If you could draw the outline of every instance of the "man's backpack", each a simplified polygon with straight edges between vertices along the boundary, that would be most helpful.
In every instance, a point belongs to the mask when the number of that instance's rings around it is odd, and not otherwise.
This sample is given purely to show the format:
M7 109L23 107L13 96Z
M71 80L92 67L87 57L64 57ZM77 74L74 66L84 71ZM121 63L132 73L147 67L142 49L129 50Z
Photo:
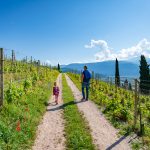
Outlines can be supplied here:
M84 82L89 82L91 78L91 75L89 71L88 70L84 70L86 71L83 71L84 77Z

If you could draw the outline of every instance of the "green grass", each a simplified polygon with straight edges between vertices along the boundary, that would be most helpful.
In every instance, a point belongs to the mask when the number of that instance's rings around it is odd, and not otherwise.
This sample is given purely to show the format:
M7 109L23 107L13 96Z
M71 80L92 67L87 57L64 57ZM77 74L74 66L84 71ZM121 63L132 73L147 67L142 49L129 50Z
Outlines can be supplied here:
M5 99L4 104L4 105L0 110L0 150L26 150L31 149L32 146L34 142L36 133L37 127L43 115L46 110L46 104L48 100L52 90L53 89L48 86L48 82L51 82L52 85L54 81L55 81L58 74L58 72L53 71L48 75L51 75L51 81L48 79L49 77L42 80L39 80L24 94L18 98L19 90L18 92L19 87L23 86L18 83L16 83L16 85L17 95L12 95L14 99L10 102ZM20 131L16 130L18 122L20 122ZM19 92L24 92L22 91L21 91L21 87ZM15 92L13 91L9 91L13 93Z
M92 137L91 137L89 128L87 124L87 123L83 117L83 116L79 111L75 103L74 102L74 97L70 88L67 84L65 77L63 75L63 91L64 109L64 115L65 123L66 141L66 146L68 150L94 150L95 148L95 147L92 142Z

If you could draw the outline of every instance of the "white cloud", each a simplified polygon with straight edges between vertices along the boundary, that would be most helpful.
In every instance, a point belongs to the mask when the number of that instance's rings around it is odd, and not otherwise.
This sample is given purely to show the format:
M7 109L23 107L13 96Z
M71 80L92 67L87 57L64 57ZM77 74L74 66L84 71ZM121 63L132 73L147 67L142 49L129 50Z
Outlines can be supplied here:
M46 60L45 62L46 64L51 65L52 64L50 60Z
M140 56L142 54L149 58L150 58L150 42L146 39L141 40L137 45L136 45L129 48L123 49L122 49L118 55L118 58L123 59L127 59Z
M85 45L85 48L93 48L97 46L99 46L100 50L105 50L103 49L107 50L106 49L108 50L109 48L107 42L103 40L91 40L90 45Z
M91 40L90 45L85 45L85 48L92 48L97 47L99 48L99 52L98 52L94 55L97 61L114 60L116 58L120 59L121 60L125 60L140 56L142 54L149 58L150 58L150 41L146 40L148 39L144 39L142 40L136 45L129 48L124 48L122 49L118 52L114 53L110 47L108 45L106 41L102 40Z
M108 60L116 58L115 57L112 51L112 50L108 45L106 41L102 40L91 40L90 45L85 45L85 48L91 48L98 47L99 48L99 52L98 52L93 56L95 56L97 61L101 61Z

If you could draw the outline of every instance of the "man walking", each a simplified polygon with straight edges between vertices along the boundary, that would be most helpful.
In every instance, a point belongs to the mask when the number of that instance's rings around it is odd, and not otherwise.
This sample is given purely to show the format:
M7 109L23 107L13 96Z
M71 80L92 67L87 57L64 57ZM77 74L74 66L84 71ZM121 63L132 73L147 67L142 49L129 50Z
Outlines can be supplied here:
M89 83L91 78L91 74L90 73L87 69L87 66L84 66L84 72L83 70L81 78L82 88L82 93L83 97L82 100L88 100L89 94ZM85 94L84 90L86 87L86 96L85 98Z

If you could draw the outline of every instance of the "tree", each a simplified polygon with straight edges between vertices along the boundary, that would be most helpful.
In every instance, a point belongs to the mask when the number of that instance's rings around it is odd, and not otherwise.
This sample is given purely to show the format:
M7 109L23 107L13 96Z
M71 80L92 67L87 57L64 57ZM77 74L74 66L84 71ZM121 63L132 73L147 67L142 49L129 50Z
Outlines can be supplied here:
M117 59L116 57L115 70L115 84L118 86L120 86L120 81L119 68L119 64Z
M132 90L132 86L130 82L129 84L129 90L133 91Z
M124 82L124 88L127 89L128 89L129 86L127 78Z
M60 66L58 62L58 67L57 68L60 73Z
M146 59L144 55L141 55L140 66L139 65L140 69L140 89L142 93L147 94L150 92L150 78L149 65L147 63Z

